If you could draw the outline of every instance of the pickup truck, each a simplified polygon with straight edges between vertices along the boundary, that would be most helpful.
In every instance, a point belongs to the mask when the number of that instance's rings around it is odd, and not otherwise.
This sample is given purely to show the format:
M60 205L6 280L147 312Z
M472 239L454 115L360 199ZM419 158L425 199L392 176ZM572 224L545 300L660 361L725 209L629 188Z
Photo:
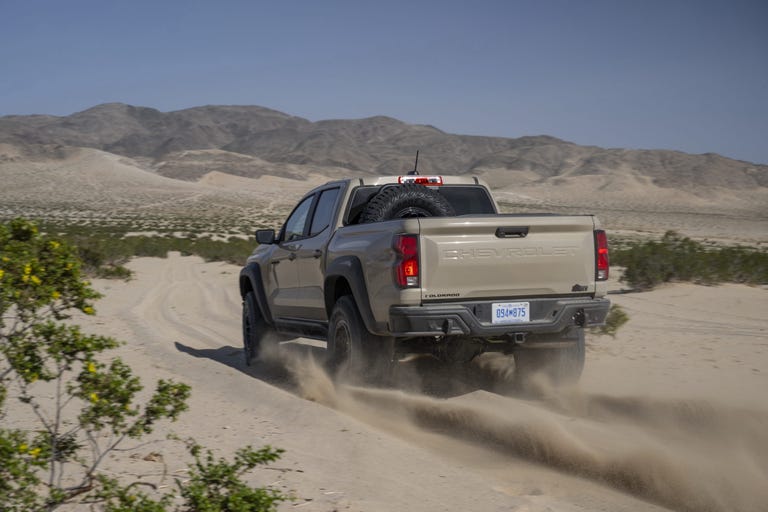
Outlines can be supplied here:
M329 366L336 372L357 372L375 376L411 354L429 354L446 362L468 362L483 352L501 352L513 356L516 379L526 379L543 370L556 383L575 382L581 375L585 360L584 328L604 324L610 305L606 293L609 265L606 233L593 215L501 214L486 184L474 177L409 175L335 180L312 190L302 198L277 233L273 228L256 230L258 245L240 273L239 283L243 304L243 333L246 364L250 364L268 344L301 336L326 341Z

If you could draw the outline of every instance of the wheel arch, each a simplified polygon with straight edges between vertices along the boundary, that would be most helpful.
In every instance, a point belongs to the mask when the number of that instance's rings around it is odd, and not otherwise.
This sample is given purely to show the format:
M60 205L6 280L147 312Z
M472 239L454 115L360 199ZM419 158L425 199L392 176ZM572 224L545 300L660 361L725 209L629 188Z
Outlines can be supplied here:
M253 262L248 264L240 271L239 282L240 296L244 299L248 292L253 292L258 306L262 316L269 325L273 325L274 323L268 304L263 284L260 264Z
M327 269L324 284L324 291L325 309L329 319L336 301L344 295L352 295L367 330L372 334L382 330L378 327L371 308L366 284L363 275L362 265L359 259L353 256L347 256L336 259Z

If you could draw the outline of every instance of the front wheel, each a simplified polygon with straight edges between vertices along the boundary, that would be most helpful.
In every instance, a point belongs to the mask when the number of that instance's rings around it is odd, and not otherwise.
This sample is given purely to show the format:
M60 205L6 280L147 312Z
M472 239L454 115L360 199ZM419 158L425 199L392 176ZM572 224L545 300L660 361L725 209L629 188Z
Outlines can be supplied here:
M328 335L329 369L336 376L357 381L364 381L378 383L386 382L391 374L394 342L393 338L374 335L367 330L357 307L352 297L347 295L338 299L331 314Z
M515 382L520 387L525 387L533 375L539 373L545 374L554 385L559 386L574 384L580 379L585 363L585 337L583 328L575 328L557 341L574 342L568 346L548 348L544 342L535 348L531 348L523 346L514 352L515 368Z
M248 292L243 300L242 321L243 338L245 362L249 367L255 359L263 355L264 349L270 344L275 344L274 333L271 327L267 324L262 315L257 303L253 292Z

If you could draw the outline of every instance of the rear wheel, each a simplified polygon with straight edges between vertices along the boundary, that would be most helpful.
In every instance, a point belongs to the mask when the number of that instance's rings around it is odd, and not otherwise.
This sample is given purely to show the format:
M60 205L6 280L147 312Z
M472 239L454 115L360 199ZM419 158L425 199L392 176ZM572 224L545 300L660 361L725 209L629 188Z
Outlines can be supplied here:
M393 338L374 335L367 330L352 296L348 295L340 297L334 307L330 317L328 337L329 369L336 376L355 381L364 381L374 383L386 383L390 376L393 365L393 352L394 342Z
M575 328L565 336L558 339L558 341L573 342L569 346L561 347L547 348L544 342L535 348L520 347L514 354L515 366L515 382L520 387L526 387L533 374L542 373L547 376L552 383L559 386L577 383L583 371L585 360L585 337L583 328Z
M253 292L248 292L243 300L242 323L245 364L250 366L254 360L261 356L265 347L269 344L275 342L273 329L268 325L261 314Z

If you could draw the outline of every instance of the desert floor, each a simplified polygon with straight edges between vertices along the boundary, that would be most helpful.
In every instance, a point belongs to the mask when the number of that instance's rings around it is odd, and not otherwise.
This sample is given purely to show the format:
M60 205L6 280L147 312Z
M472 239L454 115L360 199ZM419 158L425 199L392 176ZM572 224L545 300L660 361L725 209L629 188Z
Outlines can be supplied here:
M520 396L504 392L510 361L488 355L478 359L471 374L485 376L486 388L478 388L472 375L454 379L435 368L401 365L399 389L376 389L332 384L320 368L322 343L286 342L266 361L247 368L242 358L237 267L171 253L167 259L134 259L129 265L136 273L131 281L96 281L96 287L106 295L97 304L97 316L76 318L88 331L111 335L126 342L118 351L147 381L170 377L193 385L191 407L171 429L229 456L240 446L269 444L286 450L280 461L254 474L254 484L269 484L296 497L280 506L281 510L421 511L466 510L489 511L765 511L768 497L768 289L731 285L712 287L677 284L646 293L611 294L632 318L615 337L590 337L585 371L579 387L555 392L543 383L536 395ZM180 444L157 435L155 441L109 462L107 468L168 485L183 477L186 458Z
M286 450L280 461L253 474L253 484L270 485L295 497L280 510L333 511L654 511L768 511L768 287L671 285L646 293L616 293L609 296L631 316L616 338L593 336L588 340L587 365L578 388L555 391L542 382L536 393L523 396L509 391L510 360L486 354L460 375L422 360L400 364L397 389L375 389L332 383L321 369L324 344L305 340L285 343L265 361L246 368L241 349L238 267L172 254L166 259L134 259L129 265L136 273L131 281L95 281L103 295L95 316L74 318L89 332L110 335L126 342L117 352L141 374L148 388L155 379L170 378L193 385L190 410L169 427L182 438L193 438L226 457L242 446L268 444ZM195 182L175 180L156 173L138 161L92 149L47 149L38 154L0 143L0 219L20 216L103 231L248 236L257 228L278 227L299 196L331 177L349 177L347 170L263 163L263 174L257 180L211 171ZM522 171L490 168L482 173L506 212L597 213L611 237L629 240L658 237L670 228L699 240L764 247L768 244L768 188L663 188L635 173L567 177L553 181ZM182 444L160 433L107 461L104 471L167 486L184 477L188 458ZM11 410L4 419L11 427L25 421L30 411Z

